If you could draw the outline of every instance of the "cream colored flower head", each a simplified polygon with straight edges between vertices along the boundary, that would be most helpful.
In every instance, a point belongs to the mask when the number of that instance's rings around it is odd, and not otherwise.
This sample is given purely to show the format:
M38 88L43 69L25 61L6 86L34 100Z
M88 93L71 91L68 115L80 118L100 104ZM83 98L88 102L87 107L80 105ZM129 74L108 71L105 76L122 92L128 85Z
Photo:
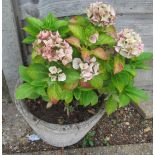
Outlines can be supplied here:
M119 53L121 55L127 58L131 58L137 56L138 56L143 52L144 44L142 42L140 35L132 30L133 29L126 29L122 30L119 34L118 32L118 38L117 45L115 47L115 51Z
M62 71L61 69L56 67L57 66L51 66L49 69L50 73L49 74L50 79L51 77L51 81L65 81L66 80L66 76Z
M81 70L81 74L80 75L82 80L83 78L84 82L85 82L92 79L94 76L99 74L99 64L100 63L96 62L96 58L94 57L92 58L87 62L81 62L83 61L79 58L74 58L73 61L73 68L77 70L79 69Z
M72 61L72 55L73 51L71 46L64 40L61 37L59 33L60 32L53 32L45 30L44 31L40 31L40 32L37 36L37 40L34 42L33 47L37 53L37 54L42 55L43 58L48 60L49 62L54 61L61 61L63 65L66 65Z
M104 4L103 2L94 2L96 3L91 3L87 9L87 15L90 21L95 25L102 26L109 25L113 25L116 17L116 14L113 7L108 4Z

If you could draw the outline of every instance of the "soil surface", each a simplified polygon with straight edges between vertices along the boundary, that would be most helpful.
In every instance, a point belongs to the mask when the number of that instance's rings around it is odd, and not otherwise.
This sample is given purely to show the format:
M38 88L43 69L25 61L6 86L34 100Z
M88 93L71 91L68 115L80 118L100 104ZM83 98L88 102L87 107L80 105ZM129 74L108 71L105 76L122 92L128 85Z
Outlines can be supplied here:
M69 109L69 117L67 114L67 110L66 110L63 102L60 102L54 105L52 105L52 107L47 109L46 107L47 103L41 99L33 100L26 100L25 103L32 114L44 121L55 124L70 124L82 122L86 120L87 120L98 112L102 103L104 97L102 95L99 99L99 103L94 106L88 106L86 107L78 105L78 101L74 101L70 104Z
M95 131L95 136L91 137L91 141L93 141L95 147L96 146L117 145L133 144L142 143L148 143L153 141L153 133L152 126L153 128L153 123L152 119L146 120L141 116L139 114L135 108L133 107L135 106L130 105L130 106L123 108L120 109L114 113L110 116L104 115L98 123L90 132ZM20 143L18 144L20 145L16 146L16 149L10 148L13 146L7 145L3 145L3 152L9 153L18 152L30 152L48 150L53 150L60 149L62 148L57 148L50 145L46 143L41 140L34 142L29 142L25 144ZM85 138L78 143L69 147L67 147L64 149L77 148L86 147L90 147L90 145L84 145L84 142Z

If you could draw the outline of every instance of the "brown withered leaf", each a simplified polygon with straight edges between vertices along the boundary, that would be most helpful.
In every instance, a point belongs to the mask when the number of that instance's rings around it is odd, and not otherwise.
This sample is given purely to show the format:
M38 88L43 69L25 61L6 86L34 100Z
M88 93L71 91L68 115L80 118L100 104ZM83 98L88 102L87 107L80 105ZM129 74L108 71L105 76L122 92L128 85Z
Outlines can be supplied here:
M83 60L86 61L90 59L90 53L91 55L90 51L89 51L86 49L81 49L81 55Z
M122 57L118 54L116 56L115 54L114 61L114 74L116 74L120 72L124 69L124 58Z
M70 44L76 47L77 48L81 49L80 42L80 40L74 37L71 37L64 39Z
M114 66L114 74L116 74L122 71L124 68L123 64L119 63L116 63Z
M108 54L103 48L100 47L95 49L92 51L92 54L99 58L103 60L108 60L109 57Z

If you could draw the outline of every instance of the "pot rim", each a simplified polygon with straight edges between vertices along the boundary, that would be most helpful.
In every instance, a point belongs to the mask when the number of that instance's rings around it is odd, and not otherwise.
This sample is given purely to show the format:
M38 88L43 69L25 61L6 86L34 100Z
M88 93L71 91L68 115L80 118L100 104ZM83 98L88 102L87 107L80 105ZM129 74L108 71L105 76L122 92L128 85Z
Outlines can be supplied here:
M104 105L102 104L99 110L96 114L85 121L79 122L80 123L68 124L63 125L59 124L56 124L50 123L40 119L31 113L28 109L26 105L25 106L23 100L16 100L15 98L15 103L18 110L24 117L26 120L30 120L32 122L37 125L40 124L48 128L60 131L60 130L64 132L66 130L72 130L76 128L80 129L81 127L84 128L88 126L92 122L97 119L102 117L105 112L104 107ZM15 89L16 91L16 89L22 81L21 80L17 80L16 86ZM15 92L14 95L15 97Z

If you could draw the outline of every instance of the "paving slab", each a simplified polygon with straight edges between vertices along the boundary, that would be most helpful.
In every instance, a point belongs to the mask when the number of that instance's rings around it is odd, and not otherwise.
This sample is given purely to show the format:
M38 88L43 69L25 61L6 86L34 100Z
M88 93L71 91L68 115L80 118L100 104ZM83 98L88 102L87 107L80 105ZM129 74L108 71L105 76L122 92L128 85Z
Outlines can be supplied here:
M114 146L98 147L87 148L75 149L68 150L48 151L37 152L27 153L16 153L12 155L152 155L153 153L153 147L152 143L145 143L143 144L136 144ZM3 155L9 155L4 153Z
M3 136L2 140L2 144L7 144L9 142L11 145L16 146L20 144L18 143L24 143L28 142L25 138L27 134L33 133L32 132L32 130L23 118L19 113L16 108L14 104L9 102L7 102L9 101L5 98L2 103L3 104L2 115L3 127L2 132Z

